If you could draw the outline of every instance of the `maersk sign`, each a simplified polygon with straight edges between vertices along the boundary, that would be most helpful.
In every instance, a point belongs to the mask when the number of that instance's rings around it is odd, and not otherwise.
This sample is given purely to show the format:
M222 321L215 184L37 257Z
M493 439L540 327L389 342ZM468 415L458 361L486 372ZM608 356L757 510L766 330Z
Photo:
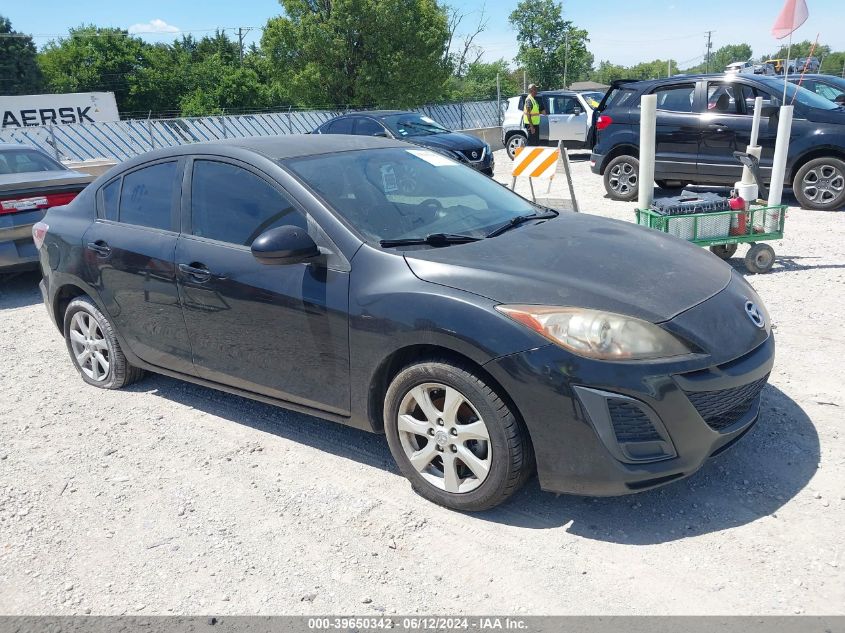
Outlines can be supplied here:
M51 94L14 96L0 96L0 111L2 118L0 125L1 129L20 127L82 123L89 123L105 121L119 121L119 116L114 94L110 92L93 92L85 93Z

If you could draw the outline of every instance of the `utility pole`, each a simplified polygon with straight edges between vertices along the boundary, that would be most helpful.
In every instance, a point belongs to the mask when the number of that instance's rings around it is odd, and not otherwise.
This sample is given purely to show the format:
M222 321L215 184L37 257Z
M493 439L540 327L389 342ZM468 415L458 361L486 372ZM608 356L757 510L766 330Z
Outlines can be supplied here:
M667 63L667 77L671 77L671 58Z
M498 72L496 78L497 102L497 119L500 126L502 124L501 117L502 113L501 108L501 96L500 79L500 75Z
M523 92L527 92L527 73L524 69L523 74Z
M569 59L569 37L570 33L568 29L565 36L565 58L563 80L563 88L567 88L568 61Z
M252 27L238 27L239 53L239 61L242 66L243 61L244 49L244 39L248 32L252 30Z
M709 73L710 71L711 51L712 45L711 38L713 31L707 31L706 60L706 72Z

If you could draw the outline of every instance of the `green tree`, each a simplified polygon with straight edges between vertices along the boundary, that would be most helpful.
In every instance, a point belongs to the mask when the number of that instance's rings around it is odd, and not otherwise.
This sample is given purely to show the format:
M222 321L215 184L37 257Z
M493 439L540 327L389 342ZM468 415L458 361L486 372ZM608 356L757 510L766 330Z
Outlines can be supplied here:
M145 63L145 52L149 46L139 38L133 37L123 30L111 28L99 28L93 25L85 25L71 30L68 37L49 42L38 56L38 63L51 89L56 92L113 91L121 112L145 110L147 104L131 93L132 80Z
M753 54L751 46L745 43L739 44L732 44L724 46L715 51L711 56L709 67L710 71L718 73L722 72L728 64L735 62L743 62L752 58ZM706 59L699 64L688 69L686 72L693 73L702 73L707 72L707 64Z
M24 35L13 30L9 19L0 14L0 94L14 95L38 93L43 89L43 78L36 60L36 49L31 37Z
M782 59L786 58L788 52L790 60L799 57L809 57L812 49L812 56L820 59L831 54L831 49L829 45L819 44L813 49L814 42L807 40L796 43L793 43L790 50L787 44L782 45L779 50L772 54L770 58L778 58Z
M503 58L492 63L477 62L470 64L467 68L466 74L462 77L452 76L447 84L447 88L444 94L445 99L453 101L467 101L494 100L497 96L497 74L498 76L502 98L505 99L520 92L521 86L515 79L507 63Z
M530 81L548 89L562 87L564 83L569 83L586 78L592 69L593 57L587 50L588 35L586 31L574 27L571 21L563 20L562 5L550 0L521 0L509 17L510 24L516 28L519 50L516 60L527 70Z
M434 0L280 0L285 15L268 20L261 42L261 49L273 74L273 81L287 85L282 91L292 95L297 104L310 106L343 105L411 106L435 99L441 95L444 83L449 75L447 63L443 59L448 33L446 11Z

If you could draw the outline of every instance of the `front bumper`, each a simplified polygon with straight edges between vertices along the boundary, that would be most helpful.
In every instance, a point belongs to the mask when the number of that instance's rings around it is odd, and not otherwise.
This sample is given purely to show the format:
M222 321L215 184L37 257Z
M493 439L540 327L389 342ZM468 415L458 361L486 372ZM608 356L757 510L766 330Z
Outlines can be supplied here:
M497 359L484 366L509 394L527 425L535 451L540 485L544 490L595 496L622 495L653 488L693 474L711 457L741 438L757 421L762 390L773 364L775 342L772 336L740 358L718 365L699 367L694 361L660 362L604 363L565 356L559 347L552 345Z

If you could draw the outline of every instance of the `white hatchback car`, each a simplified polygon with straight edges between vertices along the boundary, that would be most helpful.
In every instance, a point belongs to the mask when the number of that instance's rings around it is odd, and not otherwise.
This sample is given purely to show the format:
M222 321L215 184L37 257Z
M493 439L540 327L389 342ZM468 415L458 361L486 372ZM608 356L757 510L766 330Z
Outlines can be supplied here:
M547 114L541 115L540 132L540 145L557 145L557 141L563 141L566 148L573 149L586 147L586 138L591 122L593 111L594 93L582 93L566 90L542 91L537 94L541 107ZM522 94L508 99L502 126L502 141L510 158L514 157L516 150L527 143L527 134L522 124L522 113L526 95Z

